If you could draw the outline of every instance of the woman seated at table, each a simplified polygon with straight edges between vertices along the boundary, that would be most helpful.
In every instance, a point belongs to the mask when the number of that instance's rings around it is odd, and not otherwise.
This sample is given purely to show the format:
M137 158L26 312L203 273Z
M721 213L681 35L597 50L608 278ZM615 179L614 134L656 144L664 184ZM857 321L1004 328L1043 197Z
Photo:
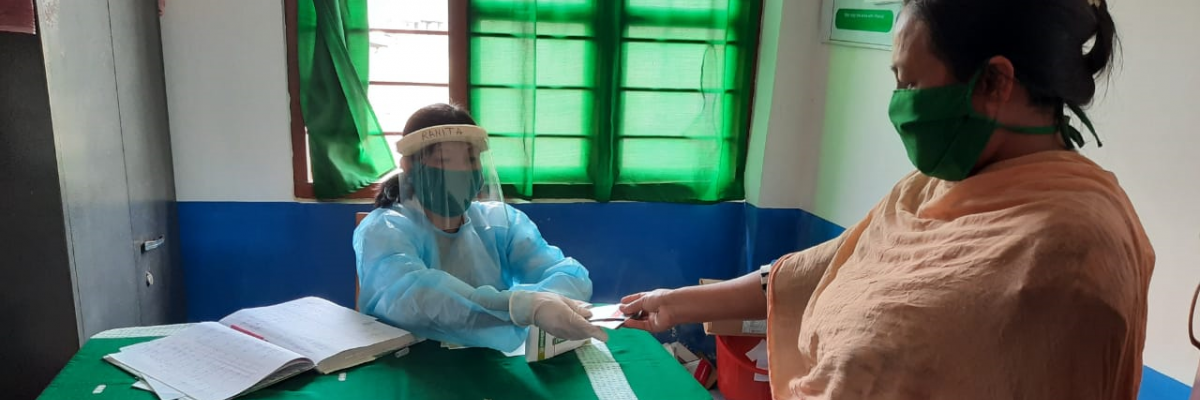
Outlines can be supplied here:
M1064 114L1067 108L1091 129L1082 109L1096 94L1096 79L1112 62L1115 26L1104 0L907 0L901 13L893 55L897 86L888 111L915 168L866 217L833 241L784 257L764 270L721 284L637 294L623 300L625 313L647 313L646 319L625 324L658 332L680 323L733 319L767 319L770 380L775 399L1135 399L1138 393L1147 313L1147 293L1155 256L1137 215L1114 176L1074 150L1084 139ZM1129 132L1132 141L1148 132Z
M487 135L466 111L452 105L434 104L415 112L406 123L403 138L397 143L403 172L385 182L377 196L374 210L358 225L353 238L360 284L359 304L362 311L425 338L461 345L486 347L511 352L525 342L530 324L562 339L608 338L604 331L588 323L591 313L581 305L593 294L587 269L544 240L533 222L522 212L504 203L488 153Z

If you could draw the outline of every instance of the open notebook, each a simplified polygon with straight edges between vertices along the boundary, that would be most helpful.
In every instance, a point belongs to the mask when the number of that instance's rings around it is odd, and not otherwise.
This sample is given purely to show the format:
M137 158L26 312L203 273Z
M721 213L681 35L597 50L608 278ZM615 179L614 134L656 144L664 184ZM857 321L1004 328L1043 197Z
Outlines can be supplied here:
M240 310L217 322L200 323L167 337L122 348L120 352L106 356L105 360L141 378L164 385L195 400L224 400L254 391L311 369L327 374L374 360L381 355L396 351L413 343L416 339L411 333L379 322L372 318L316 297L308 297L273 306Z

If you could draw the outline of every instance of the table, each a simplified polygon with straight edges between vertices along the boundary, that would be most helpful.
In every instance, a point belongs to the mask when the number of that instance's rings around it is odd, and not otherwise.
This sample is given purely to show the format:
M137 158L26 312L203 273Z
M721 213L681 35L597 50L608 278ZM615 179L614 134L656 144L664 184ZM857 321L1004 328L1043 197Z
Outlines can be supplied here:
M582 347L574 352L531 365L520 358L508 358L495 351L486 349L444 350L438 342L428 341L412 346L409 354L402 357L385 356L371 363L328 375L321 375L311 371L240 398L249 399L448 399L492 400L513 399L593 399L602 400L655 399L711 400L711 395L646 332L628 329L611 330L607 345ZM168 335L183 326L132 328L103 332L90 339L43 392L39 400L80 399L97 400L120 399L156 400L153 393L132 388L134 377L102 360L103 356L117 351L122 347ZM104 390L95 394L101 384Z

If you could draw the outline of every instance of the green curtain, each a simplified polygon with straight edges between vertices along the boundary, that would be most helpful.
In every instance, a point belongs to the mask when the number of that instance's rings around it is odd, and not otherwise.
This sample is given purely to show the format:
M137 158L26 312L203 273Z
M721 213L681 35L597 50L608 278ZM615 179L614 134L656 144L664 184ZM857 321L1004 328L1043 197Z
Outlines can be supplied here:
M471 0L470 27L470 106L478 121L491 132L492 155L508 196L524 198L587 198L601 201L618 200L679 202L712 202L744 199L743 178L762 0Z
M372 184L396 167L392 155L367 96L369 44L368 33L367 0L298 0L297 51L300 71L302 112L307 128L309 153L315 198L336 199L355 192Z

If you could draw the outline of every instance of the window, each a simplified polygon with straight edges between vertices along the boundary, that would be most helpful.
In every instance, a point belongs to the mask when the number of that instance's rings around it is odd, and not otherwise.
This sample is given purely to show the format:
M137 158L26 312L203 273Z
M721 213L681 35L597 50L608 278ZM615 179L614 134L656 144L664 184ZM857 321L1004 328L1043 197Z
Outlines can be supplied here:
M470 96L473 115L491 132L493 156L508 195L527 198L591 198L599 200L710 202L744 198L742 185L761 8L761 0L539 0L472 0L470 10Z
M367 0L368 32L370 43L368 96L395 159L400 160L395 148L407 118L417 109L430 104L450 101L466 105L466 43L465 18L466 0ZM313 198L311 168L308 161L307 137L300 109L298 73L294 70L296 61L295 26L288 26L290 76L292 96L294 175L295 192L298 198ZM348 196L352 198L372 198L378 184ZM296 21L295 0L286 2L289 21Z
M407 117L420 106L449 100L466 106L491 135L491 151L507 195L522 198L590 198L603 201L614 200L709 202L741 199L762 0L369 0L370 67L368 96L393 151ZM292 97L295 182L297 198L313 198L304 123L300 111L295 52L295 28L289 25L289 57ZM290 21L295 21L295 0L287 0ZM375 191L370 187L350 197L368 198Z
M369 8L371 46L369 95L380 123L393 149L409 116L418 109L430 104L451 101L451 67L449 1L443 0L371 0Z

